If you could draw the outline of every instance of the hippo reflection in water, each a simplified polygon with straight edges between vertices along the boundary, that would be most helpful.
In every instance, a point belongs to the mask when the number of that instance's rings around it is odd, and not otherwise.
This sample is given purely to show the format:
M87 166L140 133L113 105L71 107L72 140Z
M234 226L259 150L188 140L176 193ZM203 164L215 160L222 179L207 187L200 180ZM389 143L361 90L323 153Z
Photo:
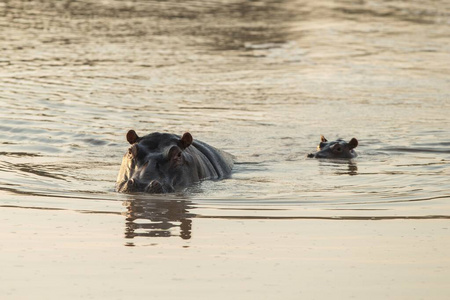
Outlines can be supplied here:
M323 136L321 136L321 141L317 148L318 151L315 153L308 154L308 157L313 158L324 158L345 159L349 159L357 157L357 153L353 150L358 146L358 142L356 138L352 138L348 143L341 139L337 139L336 141L329 141Z
M155 132L142 137L138 136L134 130L129 130L126 136L131 146L123 158L116 184L116 191L126 193L133 192L166 193L179 191L201 180L208 179L220 179L229 177L234 163L231 155L200 141L194 141L192 135L187 132L182 137L172 134Z

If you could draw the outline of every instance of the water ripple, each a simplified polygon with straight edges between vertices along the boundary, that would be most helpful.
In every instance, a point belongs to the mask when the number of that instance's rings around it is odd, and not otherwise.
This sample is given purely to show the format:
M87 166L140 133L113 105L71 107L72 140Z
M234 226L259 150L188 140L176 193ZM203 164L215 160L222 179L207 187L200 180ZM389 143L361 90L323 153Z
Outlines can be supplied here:
M73 198L72 209L80 210L96 201L92 195L123 201L124 195L113 196L114 183L122 157L128 146L124 135L131 127L143 134L155 131L182 133L189 130L197 138L234 154L237 162L232 179L222 182L204 182L182 194L183 199L225 210L235 205L255 211L255 217L268 217L260 207L280 207L277 217L287 216L287 207L292 206L296 216L301 218L303 209L318 209L330 219L335 215L326 209L382 209L404 216L415 215L408 210L424 216L447 215L435 211L447 209L449 163L448 70L442 62L449 61L448 36L450 8L446 1L438 1L432 5L419 2L391 1L386 6L363 2L293 1L191 1L187 4L176 1L30 1L12 0L0 4L1 51L0 67L0 188L10 201L39 202L44 196L60 202ZM330 138L359 138L358 159L350 163L310 160L305 155L315 150L321 133Z

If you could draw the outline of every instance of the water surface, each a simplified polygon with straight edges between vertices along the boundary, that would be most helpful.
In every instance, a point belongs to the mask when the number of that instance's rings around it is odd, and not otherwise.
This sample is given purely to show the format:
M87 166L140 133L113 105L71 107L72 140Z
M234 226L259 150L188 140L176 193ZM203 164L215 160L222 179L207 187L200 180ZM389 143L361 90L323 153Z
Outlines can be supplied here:
M0 218L4 226L0 244L3 271L0 290L11 298L29 298L30 294L49 298L120 298L153 295L166 298L188 297L291 298L367 297L378 298L447 298L450 261L445 253L449 246L450 188L450 99L450 6L448 1L193 1L12 1L0 3L0 196ZM141 135L155 131L181 134L188 131L196 138L233 154L237 158L232 179L218 182L203 182L179 194L162 196L116 194L113 187L126 146L125 132L133 128ZM329 139L357 137L359 158L351 161L326 161L306 158L306 154L314 151L322 133Z

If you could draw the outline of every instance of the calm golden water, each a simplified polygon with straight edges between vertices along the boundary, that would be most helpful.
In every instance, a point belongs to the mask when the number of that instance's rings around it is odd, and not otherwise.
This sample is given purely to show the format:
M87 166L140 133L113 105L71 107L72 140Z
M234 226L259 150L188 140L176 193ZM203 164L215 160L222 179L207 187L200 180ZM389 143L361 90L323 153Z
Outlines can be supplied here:
M450 271L450 114L450 1L303 1L299 0L249 1L93 1L12 0L0 2L0 218L3 229L0 235L0 292L7 299L111 298L200 299L324 299L335 298L448 299ZM155 131L181 134L188 131L196 138L229 152L237 158L232 179L216 182L203 182L179 194L162 196L116 194L113 187L126 146L125 132L133 128L141 135ZM359 139L358 158L351 162L323 161L305 158L315 149L322 134L329 138Z

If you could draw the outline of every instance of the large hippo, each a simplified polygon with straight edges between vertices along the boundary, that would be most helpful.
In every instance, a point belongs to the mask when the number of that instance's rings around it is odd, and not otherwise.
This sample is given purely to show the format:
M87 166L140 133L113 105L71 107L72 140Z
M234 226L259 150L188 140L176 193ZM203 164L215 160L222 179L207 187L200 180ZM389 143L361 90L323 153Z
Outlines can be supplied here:
M194 141L192 135L187 132L181 137L174 134L156 132L140 137L131 129L126 136L128 142L132 145L123 157L121 168L118 175L116 186L117 192L133 192L166 193L178 191L204 179L220 179L230 177L234 161L231 155L200 141Z
M317 148L317 152L308 154L308 157L313 158L326 158L345 159L349 159L357 157L357 153L353 150L358 146L358 142L356 138L352 138L348 143L341 139L337 139L336 141L328 141L322 134L321 141Z

